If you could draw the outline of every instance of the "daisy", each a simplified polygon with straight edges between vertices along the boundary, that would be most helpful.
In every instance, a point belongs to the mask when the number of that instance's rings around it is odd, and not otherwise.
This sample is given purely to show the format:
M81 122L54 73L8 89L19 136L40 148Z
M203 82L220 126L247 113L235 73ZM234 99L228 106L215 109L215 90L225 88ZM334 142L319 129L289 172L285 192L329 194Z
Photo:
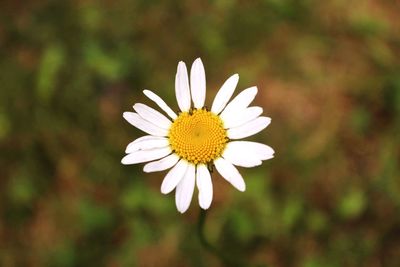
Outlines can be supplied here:
M212 104L211 109L207 109L204 105L206 93L206 82L204 66L200 58L197 58L192 65L190 73L190 83L186 66L184 62L179 62L175 79L175 90L177 101L180 110L177 114L156 94L148 90L142 92L168 115L166 116L145 104L137 103L133 105L134 112L124 112L123 117L132 125L148 134L133 141L126 148L127 155L121 160L122 164L134 164L148 162L143 169L146 173L161 171L169 169L161 185L161 192L166 195L175 189L175 200L178 211L183 213L189 208L196 184L199 192L198 197L199 204L202 209L209 209L213 196L213 189L210 171L215 167L222 177L240 191L245 191L245 181L235 166L250 167L261 165L263 160L272 159L275 151L270 147L261 143L246 141L235 141L258 133L270 124L271 118L261 116L263 109L257 106L248 107L257 94L257 87L251 87L240 92L233 100L229 102L236 88L239 78L237 73L227 79L218 92Z

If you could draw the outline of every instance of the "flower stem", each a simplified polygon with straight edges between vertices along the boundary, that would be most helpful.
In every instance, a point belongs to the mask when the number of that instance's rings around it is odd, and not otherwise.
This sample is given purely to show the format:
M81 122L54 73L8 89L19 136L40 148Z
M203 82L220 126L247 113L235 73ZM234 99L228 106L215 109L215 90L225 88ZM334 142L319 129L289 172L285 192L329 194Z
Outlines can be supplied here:
M197 226L197 232L199 240L204 249L213 254L226 266L242 267L241 261L237 261L233 258L229 257L220 250L210 243L207 239L205 235L205 225L207 214L207 210L200 209Z

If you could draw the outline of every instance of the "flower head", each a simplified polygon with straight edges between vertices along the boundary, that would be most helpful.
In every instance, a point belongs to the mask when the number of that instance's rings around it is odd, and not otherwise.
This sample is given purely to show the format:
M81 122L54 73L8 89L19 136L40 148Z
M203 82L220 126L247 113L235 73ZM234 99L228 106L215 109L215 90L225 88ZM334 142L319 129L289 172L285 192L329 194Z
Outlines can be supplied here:
M213 196L213 189L210 171L214 166L221 176L240 191L245 191L245 181L235 166L250 167L261 165L262 161L273 158L274 150L268 146L260 143L247 141L235 141L258 133L270 124L271 118L260 116L263 108L255 106L249 107L257 93L257 87L251 87L244 90L229 102L236 88L239 78L237 73L227 79L218 92L213 102L210 110L204 107L206 92L206 82L204 66L200 58L194 61L190 73L190 84L186 66L184 62L179 62L175 82L176 97L180 111L176 114L160 97L148 90L143 91L146 96L155 103L166 113L168 117L148 106L140 103L134 104L133 109L137 112L124 112L123 116L129 123L148 134L133 141L126 148L127 155L121 160L122 164L134 164L148 162L144 167L144 172L155 172L170 169L164 179L161 186L161 192L166 195L175 189L175 197L177 209L182 213L189 208L196 184L199 192L198 198L200 207L207 210L210 206Z

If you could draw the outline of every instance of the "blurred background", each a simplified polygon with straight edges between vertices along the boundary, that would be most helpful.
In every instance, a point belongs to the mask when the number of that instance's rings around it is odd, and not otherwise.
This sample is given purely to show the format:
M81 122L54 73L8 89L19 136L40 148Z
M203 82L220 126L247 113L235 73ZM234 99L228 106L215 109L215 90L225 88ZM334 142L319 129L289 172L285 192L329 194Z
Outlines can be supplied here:
M233 73L240 73L239 90L255 85L260 89L254 104L264 107L264 114L272 118L272 124L264 131L249 139L267 143L276 150L276 157L257 168L240 170L248 184L246 192L240 193L214 173L214 198L205 227L207 238L232 258L245 262L245 266L287 266L316 267L365 266L369 267L400 266L400 3L394 0L320 1L305 0L209 1L153 1L141 0L101 1L79 0L74 1L2 0L0 7L0 267L140 266L224 266L218 258L204 250L197 238L196 224L199 213L196 191L189 211L183 215L177 213L173 194L163 196L159 189L164 173L144 174L141 165L123 166L120 162L127 144L143 134L123 120L121 112L130 110L136 101L154 106L142 93L143 89L155 90L175 111L174 80L178 60L184 60L189 64L200 55L205 65L207 78L207 101L209 105L222 83Z

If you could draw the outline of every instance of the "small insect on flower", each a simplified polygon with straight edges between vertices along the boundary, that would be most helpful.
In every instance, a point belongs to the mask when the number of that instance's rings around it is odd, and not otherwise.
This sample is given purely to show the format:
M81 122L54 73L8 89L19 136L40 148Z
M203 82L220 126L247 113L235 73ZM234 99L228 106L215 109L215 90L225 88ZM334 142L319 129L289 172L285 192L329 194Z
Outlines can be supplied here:
M196 183L199 193L198 197L200 208L207 209L211 206L213 195L213 189L211 175L209 170L215 168L221 175L225 179L240 191L245 191L245 182L238 170L234 165L242 167L252 167L261 165L263 160L274 158L274 150L270 147L261 143L246 141L235 141L258 133L270 124L271 118L261 116L263 109L257 106L248 107L257 94L257 87L251 87L242 91L233 100L229 102L236 88L239 78L237 73L227 79L218 92L213 102L210 110L204 107L206 92L206 82L204 66L200 58L196 58L190 70L190 84L186 66L184 62L179 62L175 79L175 92L180 111L177 115L158 95L146 89L142 92L166 113L168 117L148 106L140 103L134 104L133 108L136 112L124 112L123 117L132 125L148 134L133 141L126 148L127 155L121 160L122 164L134 164L148 162L144 167L144 172L155 172L170 169L163 181L161 187L161 192L166 195L175 189L175 200L178 211L182 213L189 208Z

